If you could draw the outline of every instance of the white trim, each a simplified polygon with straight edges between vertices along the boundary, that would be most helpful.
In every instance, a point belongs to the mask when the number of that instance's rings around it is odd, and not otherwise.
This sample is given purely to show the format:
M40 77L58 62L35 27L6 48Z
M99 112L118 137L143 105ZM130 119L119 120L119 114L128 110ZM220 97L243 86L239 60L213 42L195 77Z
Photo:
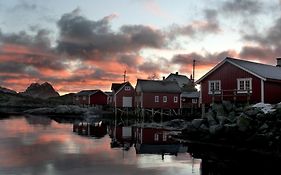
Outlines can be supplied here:
M212 96L213 92L211 90L211 84L214 83L214 94L221 94L221 80L209 80L208 83L208 94L211 94ZM216 83L218 83L218 89L216 89Z
M168 99L167 96L163 96L163 102L166 103L167 103Z
M134 89L130 82L126 82L123 86L119 88L115 94L118 94L124 87L128 85L134 90Z
M252 92L252 78L238 78L237 81L237 93L248 93L248 90L251 94ZM246 81L249 81L249 89L246 89ZM243 81L243 89L240 89L241 81Z
M178 96L174 96L174 103L178 103Z
M264 103L264 80L261 80L261 102Z
M92 95L88 95L88 105L90 105L90 96Z
M159 96L154 96L154 101L155 103L159 103Z

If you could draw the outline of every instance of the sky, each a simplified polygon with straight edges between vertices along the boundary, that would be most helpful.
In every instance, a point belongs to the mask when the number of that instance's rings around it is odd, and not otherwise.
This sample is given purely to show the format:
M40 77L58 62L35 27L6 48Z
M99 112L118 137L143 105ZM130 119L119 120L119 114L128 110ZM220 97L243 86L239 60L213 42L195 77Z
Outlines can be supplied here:
M12 89L20 92L25 90L30 84L35 82L39 83L48 82L61 94L88 89L98 89L109 91L112 83L119 83L123 82L124 71L126 71L126 80L135 85L137 79L162 79L172 73L178 72L189 77L192 72L192 61L196 59L195 80L198 79L227 56L247 60L274 65L276 64L276 57L281 57L281 0L266 1L262 0L179 0L174 1L166 0L121 0L117 1L111 0L50 0L46 1L24 0L0 0L0 86Z

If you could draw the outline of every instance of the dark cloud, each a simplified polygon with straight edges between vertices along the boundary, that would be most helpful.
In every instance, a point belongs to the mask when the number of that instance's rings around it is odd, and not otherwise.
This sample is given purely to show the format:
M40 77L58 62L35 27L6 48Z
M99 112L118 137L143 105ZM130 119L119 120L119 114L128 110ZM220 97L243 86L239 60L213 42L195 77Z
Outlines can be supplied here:
M256 0L232 0L230 1L226 1L222 6L222 12L225 13L234 14L251 15L255 15L261 12L262 12L263 5L260 1Z
M175 39L179 36L187 36L191 38L200 37L204 36L204 35L216 33L220 31L220 25L219 23L217 11L213 9L205 9L204 12L204 19L202 20L193 21L191 24L183 25L182 26L175 24L171 25L166 33L168 34L166 34L170 40L174 40Z
M175 55L172 59L172 63L177 64L184 66L187 65L191 65L193 64L193 60L196 60L196 63L202 66L207 65L211 65L216 64L228 56L236 56L236 53L233 51L228 50L230 51L226 51L210 54L212 53L202 54L201 54L194 52L187 54L181 54Z
M136 54L121 54L123 55L118 55L117 60L117 61L130 67L136 67L139 63L140 59L142 59L142 57L140 55Z
M89 55L85 57L87 58L91 55L96 53L104 55L109 53L114 54L122 52L138 51L140 49L144 47L161 48L164 44L164 37L159 30L155 30L147 26L139 25L131 25L122 26L119 32L112 32L110 24L110 20L115 17L115 15L111 15L97 21L90 20L74 12L63 15L57 23L60 31L60 37L58 41L58 51L67 53L71 55L77 55L82 56Z
M25 74L33 76L39 76L40 74L40 72L34 67L30 65L27 65L23 63L11 62L2 62L0 65L0 72L3 73L17 73L23 75L21 74Z

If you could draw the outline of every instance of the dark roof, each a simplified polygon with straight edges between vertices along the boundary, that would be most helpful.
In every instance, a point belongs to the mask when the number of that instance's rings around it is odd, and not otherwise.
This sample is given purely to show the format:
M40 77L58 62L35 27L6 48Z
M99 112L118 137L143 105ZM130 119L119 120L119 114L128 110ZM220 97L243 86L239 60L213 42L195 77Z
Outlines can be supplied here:
M227 57L226 58L211 70L197 81L197 83L199 83L209 75L217 69L226 62L227 62L257 77L266 81L268 79L281 80L281 68L276 66L258 63L248 61L244 60Z
M111 90L115 91L116 92L122 87L129 82L125 82L123 83L112 83Z
M200 94L199 92L182 92L181 95L181 97L192 98L199 98Z
M181 91L181 90L177 82L173 81L169 81L155 80L146 80L138 79L137 81L136 90L140 92L153 92L176 93L180 93Z
M78 96L85 96L92 95L98 92L99 91L101 90L83 90L75 94Z

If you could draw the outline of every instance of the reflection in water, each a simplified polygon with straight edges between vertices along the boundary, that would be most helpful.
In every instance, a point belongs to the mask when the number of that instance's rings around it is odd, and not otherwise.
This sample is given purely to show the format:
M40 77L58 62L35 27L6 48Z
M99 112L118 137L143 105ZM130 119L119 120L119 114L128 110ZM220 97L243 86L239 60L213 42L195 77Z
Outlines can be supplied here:
M159 155L136 155L134 148L127 151L118 148L112 149L110 146L111 139L106 135L98 140L94 137L84 137L72 132L73 127L72 124L60 124L54 121L46 122L49 124L39 124L38 121L32 121L32 118L18 117L0 120L0 174L30 174L39 175L44 174L49 175L104 174L120 174L124 175L128 174L161 174L165 175L176 174L183 175L194 174L199 174L199 167L200 161L192 162L191 158L187 153L176 156L167 156L163 161ZM194 168L192 165L194 162Z

